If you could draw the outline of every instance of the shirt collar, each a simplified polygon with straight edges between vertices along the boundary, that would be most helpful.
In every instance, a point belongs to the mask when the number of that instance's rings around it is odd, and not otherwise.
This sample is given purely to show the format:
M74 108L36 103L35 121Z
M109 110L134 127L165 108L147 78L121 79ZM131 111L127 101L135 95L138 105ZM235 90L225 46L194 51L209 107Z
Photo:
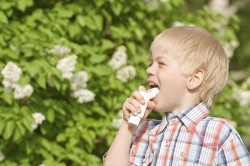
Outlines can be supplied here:
M163 131L167 126L169 124L169 120L175 117L177 117L184 125L188 131L190 131L205 117L209 114L209 110L206 104L202 102L201 103L194 105L186 109L176 116L174 116L170 113L165 113L160 124L154 125L151 131L150 132L151 135L157 135Z
M165 113L164 116L163 116L161 121L160 124L154 126L150 132L150 135L155 136L161 133L167 126L169 124L168 119L172 117L172 114L168 113Z
M187 129L189 131L191 131L202 119L208 115L210 111L205 103L202 102L198 104L190 107L183 111L179 114L177 115L179 119L180 119Z

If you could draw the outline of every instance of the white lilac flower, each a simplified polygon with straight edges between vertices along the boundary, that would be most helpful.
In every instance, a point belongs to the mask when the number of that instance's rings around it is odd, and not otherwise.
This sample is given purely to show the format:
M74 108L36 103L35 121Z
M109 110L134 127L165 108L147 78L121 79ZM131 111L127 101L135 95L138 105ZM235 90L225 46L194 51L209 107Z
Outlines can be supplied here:
M46 118L42 113L38 112L34 113L32 115L35 121L33 122L32 127L33 130L37 129L38 125L41 125L44 120L46 120Z
M19 83L14 83L9 80L5 79L3 79L2 83L4 87L5 92L7 93L11 92L11 90L15 88L18 84Z
M19 81L20 77L20 76L22 72L21 67L20 69L17 65L10 61L10 62L7 63L4 68L1 72L1 75L2 73L4 79L3 79L2 83L4 87L6 92L8 92L12 89L13 89L17 82Z
M241 106L246 106L250 105L250 91L241 91L240 93L239 91L239 95L238 102L239 102Z
M73 73L72 72L74 71L77 60L77 57L74 53L73 55L63 58L59 60L56 67L60 70L61 70L63 78L70 80L73 76Z
M118 79L123 82L128 82L130 80L134 79L135 75L136 77L136 72L134 67L132 66L125 66L127 67L123 67L123 68L118 70L116 74L117 79Z
M81 89L82 89L86 87L87 85L88 77L88 73L85 71L81 71L76 74L74 74L71 80L71 90L76 91L74 90Z
M224 9L227 9L229 5L229 0L219 0L221 1L215 0L210 0L209 6L210 6L213 11L218 12L222 12L226 10Z
M122 118L116 118L118 119L113 119L112 122L112 126L117 129L119 129L120 126L122 122Z
M228 57L229 58L233 57L234 52L235 48L237 48L239 44L237 41L233 40L228 43L223 44L223 46Z
M60 55L61 56L67 54L71 52L71 49L69 47L61 45L55 45L50 51L49 49L49 53L54 54Z
M0 162L4 161L5 157L5 156L2 152L1 150L0 153Z
M108 63L108 64L113 70L117 70L127 63L127 57L126 48L123 46L119 46L121 47L118 47L116 52L113 55L111 59Z
M20 69L17 65L10 61L10 62L7 63L4 68L1 72L2 76L3 74L4 79L10 80L11 82L15 82L15 83L19 81L20 77L20 76L22 72L21 67Z
M184 23L179 21L177 21L173 23L172 26L173 27L183 26L187 24Z
M24 86L22 86L17 84L14 91L14 98L17 99L23 99L25 97L31 96L34 91L33 87L29 84Z
M118 114L118 118L114 118L112 121L112 126L116 128L117 130L119 128L122 122L123 118L123 112L121 109Z
M77 98L77 101L80 103L84 103L89 102L94 100L95 96L95 94L91 91L87 89L81 89L74 91L72 95L74 98Z

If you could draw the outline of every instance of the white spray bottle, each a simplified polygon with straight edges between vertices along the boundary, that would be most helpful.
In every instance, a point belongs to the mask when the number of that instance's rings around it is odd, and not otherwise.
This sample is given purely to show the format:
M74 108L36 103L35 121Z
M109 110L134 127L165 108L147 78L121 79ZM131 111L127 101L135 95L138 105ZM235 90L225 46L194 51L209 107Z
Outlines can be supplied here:
M140 113L135 116L131 114L129 119L128 121L129 125L134 126L138 126L145 113L147 106L147 102L153 98L159 93L159 89L157 88L151 88L153 89L149 89L146 93L146 91L140 91L140 93L143 97L145 99L145 103L144 104L140 104L141 113Z

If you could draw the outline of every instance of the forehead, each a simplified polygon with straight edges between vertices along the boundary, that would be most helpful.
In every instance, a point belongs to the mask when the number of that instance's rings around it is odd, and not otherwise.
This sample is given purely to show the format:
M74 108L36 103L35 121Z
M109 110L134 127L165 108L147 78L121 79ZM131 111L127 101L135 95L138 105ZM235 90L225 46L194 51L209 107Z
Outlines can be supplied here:
M148 60L152 61L156 61L163 60L169 61L169 57L170 58L168 55L164 54L159 54L161 53L157 54L158 53L154 54L151 54L150 59Z

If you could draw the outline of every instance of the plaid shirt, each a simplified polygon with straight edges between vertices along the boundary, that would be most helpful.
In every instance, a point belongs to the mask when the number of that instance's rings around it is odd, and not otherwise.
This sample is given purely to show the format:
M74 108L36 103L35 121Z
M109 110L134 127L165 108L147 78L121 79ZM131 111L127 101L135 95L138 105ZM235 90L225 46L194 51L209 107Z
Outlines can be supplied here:
M216 165L239 166L241 165L246 166L250 166L250 156L237 131L229 124L227 120L219 118L215 118L208 116L209 112L208 107L203 103L189 108L176 116L172 116L171 114L167 114L163 117L162 121L158 120L145 120L140 126L133 137L130 152L129 165L144 166L152 165L155 166L165 166L167 165L172 166L190 165L205 166Z

